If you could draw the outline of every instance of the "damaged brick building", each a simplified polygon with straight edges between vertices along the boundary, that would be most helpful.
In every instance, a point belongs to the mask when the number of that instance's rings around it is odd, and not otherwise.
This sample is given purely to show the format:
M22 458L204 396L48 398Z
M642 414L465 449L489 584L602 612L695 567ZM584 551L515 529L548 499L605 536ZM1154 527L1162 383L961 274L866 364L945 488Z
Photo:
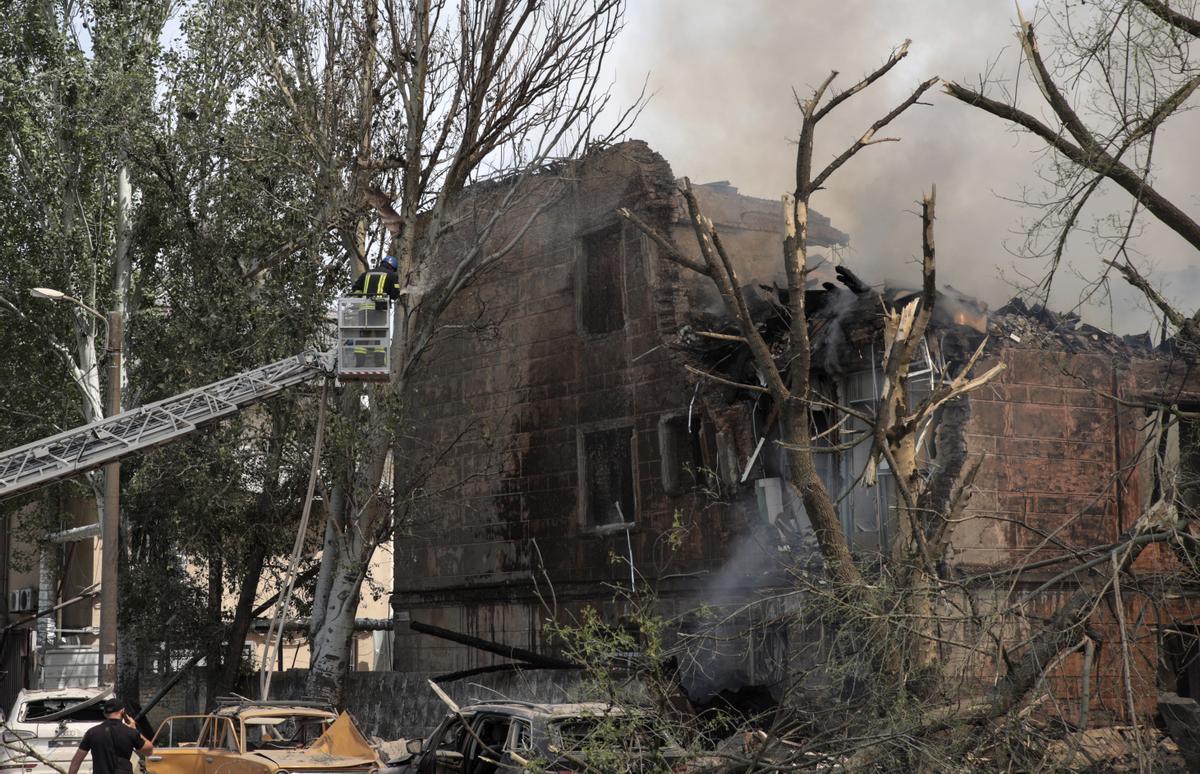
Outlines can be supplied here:
M641 142L630 142L590 154L570 168L570 179L505 260L453 309L459 332L433 345L413 386L397 459L437 459L427 496L407 519L411 534L394 540L395 669L410 673L479 669L503 661L492 653L414 631L412 621L532 651L552 652L542 627L551 610L568 613L590 605L615 624L626 611L617 589L652 588L662 612L687 624L687 611L778 583L782 560L813 551L802 508L785 482L771 411L752 392L706 383L689 370L699 364L742 381L754 379L748 356L719 335L723 311L708 281L657 255L655 246L616 214L627 207L694 252L696 244L669 164ZM1141 403L1168 395L1174 404L1200 403L1200 383L1145 339L1124 339L1016 303L990 314L973 300L946 289L909 385L915 393L986 336L988 362L1006 364L1001 376L960 403L955 421L964 423L962 454L982 460L965 520L953 529L947 572L963 578L995 575L1009 597L1037 590L1037 607L1047 614L1080 580L1050 558L1110 545L1166 486L1147 442L1161 418ZM828 260L813 272L815 375L846 404L869 411L880 386L877 317L880 295ZM1146 604L1134 587L1127 596L1139 710L1152 712L1156 686L1195 697L1200 691L1195 639L1200 612L1183 593L1166 606ZM780 287L780 203L744 196L724 182L695 187L696 196L735 257L744 286L766 308ZM864 444L817 458L854 549L865 556L889 546L891 486L885 468L876 487L858 486L868 450ZM782 634L738 657L732 681L769 683ZM1077 703L1084 666L1081 653L1064 658L1049 678L1057 702ZM1092 687L1092 718L1124 712L1117 678ZM1177 569L1169 549L1153 546L1137 562L1141 584ZM809 243L831 251L849 240L824 217L811 214ZM1095 674L1117 674L1119 654L1111 639L1097 650ZM814 411L814 425L845 434L860 420ZM1095 636L1104 642L1103 612L1097 612ZM1177 433L1164 433L1162 446L1178 445ZM699 694L731 686L697 686Z

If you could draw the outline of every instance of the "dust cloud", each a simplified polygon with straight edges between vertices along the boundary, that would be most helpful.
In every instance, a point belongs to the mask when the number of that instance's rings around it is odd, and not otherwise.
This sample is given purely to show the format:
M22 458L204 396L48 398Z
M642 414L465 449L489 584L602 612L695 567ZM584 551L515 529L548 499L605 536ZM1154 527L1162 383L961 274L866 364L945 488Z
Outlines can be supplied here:
M849 100L820 125L814 163L825 164L862 134L871 123L909 95L919 82L934 75L975 85L986 70L1012 87L1020 63L1013 2L944 0L810 2L806 3L658 1L633 3L613 60L617 101L634 99L648 76L652 98L630 134L644 140L667 158L676 173L699 183L728 179L745 194L774 199L793 185L795 144L800 124L792 89L804 97L834 68L841 73L833 85L844 89L878 66L905 37L913 40L908 57L875 86ZM997 306L1041 276L1046 261L1018 256L1028 224L1038 213L1017 201L1049 190L1037 173L1046 161L1042 143L1012 131L999 120L953 100L936 87L926 93L927 106L915 106L881 133L902 140L867 148L847 164L812 202L852 239L840 257L871 283L919 284L920 231L917 210L922 192L937 184L939 280ZM1165 292L1191 313L1200 281L1195 253L1184 241L1150 221L1135 246ZM1161 163L1155 185L1188 211L1197 212L1193 183L1200 123L1192 113L1179 120L1159 138L1155 153ZM1080 309L1087 322L1128 332L1145 330L1154 323L1135 293L1114 278L1112 299L1102 293ZM1083 234L1073 239L1051 304L1060 309L1074 308L1087 281L1101 274L1101 249ZM1117 190L1100 199L1089 218L1128 210L1129 198ZM1046 118L1035 86L1025 78L1017 87L1024 108ZM1033 15L1033 3L1021 0L1023 12Z

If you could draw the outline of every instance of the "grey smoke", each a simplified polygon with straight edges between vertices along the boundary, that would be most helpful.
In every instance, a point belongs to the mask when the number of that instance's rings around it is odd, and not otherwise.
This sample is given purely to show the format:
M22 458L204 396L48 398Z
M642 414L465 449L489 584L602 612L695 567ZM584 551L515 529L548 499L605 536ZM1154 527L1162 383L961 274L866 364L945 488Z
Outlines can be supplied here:
M842 72L834 85L847 86L875 67L906 37L914 40L908 58L873 88L851 99L822 124L816 161L823 164L859 136L870 123L908 95L919 81L934 74L972 84L994 61L997 75L1012 79L1019 55L1013 36L1015 9L1011 3L965 3L960 0L901 0L891 3L852 0L836 3L696 3L683 0L633 4L613 61L618 98L632 99L649 71L653 99L632 131L669 159L676 174L698 181L728 179L746 194L773 198L790 187L798 118L791 88L804 95L833 68ZM1042 263L1016 259L1005 250L1018 248L1032 211L1004 198L1045 189L1035 173L1041 144L1009 131L1000 121L933 91L927 94L931 106L913 108L884 131L903 140L867 149L848 164L814 200L814 205L852 238L842 258L872 284L916 285L921 236L916 204L932 182L938 186L937 240L940 284L949 283L997 307L1013 294L1010 283L1023 284L1021 274L1040 275ZM1196 211L1192 183L1200 116L1192 113L1175 122L1159 139L1154 152L1161 163L1155 185L1189 211ZM1137 247L1158 269L1167 294L1192 311L1191 280L1178 276L1197 261L1192 248L1150 221ZM1114 281L1113 323L1125 330L1145 330L1151 319L1138 309L1137 294ZM1095 278L1100 268L1096 247L1083 238L1074 240L1067 259L1079 273ZM1062 309L1075 305L1082 284L1068 268L1052 304ZM1088 321L1108 328L1111 312L1107 302L1082 310ZM1042 115L1032 83L1019 84L1029 108ZM1118 208L1129 203L1118 191L1100 204ZM1034 13L1034 2L1019 0L1026 15Z

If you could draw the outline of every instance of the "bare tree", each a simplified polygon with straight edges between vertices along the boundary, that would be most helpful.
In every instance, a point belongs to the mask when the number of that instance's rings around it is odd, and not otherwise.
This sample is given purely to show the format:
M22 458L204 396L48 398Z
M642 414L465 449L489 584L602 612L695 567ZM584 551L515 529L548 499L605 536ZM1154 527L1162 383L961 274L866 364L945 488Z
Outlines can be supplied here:
M394 529L389 487L381 481L392 446L407 380L439 333L443 312L479 275L500 262L553 198L551 188L567 184L560 172L547 172L550 162L574 156L589 143L604 143L624 125L628 112L606 131L596 131L597 116L609 100L598 79L622 20L621 0L556 0L541 4L502 0L420 0L416 1L285 3L289 17L313 22L278 33L270 23L275 10L256 9L264 56L278 95L294 109L297 130L311 138L313 173L330 188L330 206L317 216L338 232L356 271L365 268L370 254L385 250L398 258L403 297L396 307L390 383L379 388L343 392L338 427L331 431L336 457L311 626L312 658L307 693L339 700L361 588L374 550ZM414 465L397 460L397 501L420 484ZM484 193L471 192L470 185L491 178L501 182ZM519 228L501 231L506 215L519 210ZM249 269L268 270L270 260Z
M780 357L765 339L743 296L736 270L736 257L728 254L714 225L705 217L686 179L682 190L704 262L703 266L688 258L664 236L628 210L621 213L663 247L665 255L712 279L750 352L766 387L743 385L750 390L767 393L778 408L783 435L781 443L789 452L790 479L810 521L829 576L839 582L847 594L860 594L867 586L853 557L833 499L817 472L816 445L809 415L814 406L829 406L830 397L817 394L811 382L812 345L805 299L809 268L809 215L811 198L825 186L838 169L866 147L899 140L878 134L922 97L938 80L934 77L919 84L907 98L869 126L860 137L818 171L813 163L816 128L838 105L874 84L908 54L907 40L879 68L844 91L825 97L837 73L833 71L808 99L800 101L801 119L794 192L784 198L786 229L782 259L788 282L788 348ZM874 471L882 459L897 472L903 538L896 543L894 555L906 573L931 574L936 555L930 554L930 542L942 546L944 528L933 528L929 513L934 492L953 492L962 468L944 468L932 477L922 477L916 450L916 432L940 406L993 377L998 368L976 378L967 377L979 354L970 360L962 372L919 405L909 408L905 384L909 367L931 317L936 295L933 229L935 200L932 192L922 202L924 231L922 296L901 309L888 309L885 327L884 387L877 416L870 419L872 458L865 483L875 484ZM947 501L932 511L944 516ZM944 485L938 476L946 477L951 485Z
M1044 22L1056 24L1064 43L1051 61L1041 52L1033 21L1019 18L1018 37L1033 80L1053 120L1048 122L1019 107L1015 93L984 81L977 89L955 82L945 82L946 93L1039 138L1052 152L1046 177L1053 185L1053 193L1042 204L1046 212L1035 224L1035 236L1047 237L1040 253L1050 259L1040 284L1046 296L1058 271L1069 239L1081 229L1080 218L1104 183L1115 184L1133 200L1126 226L1106 238L1124 273L1137 270L1126 251L1135 220L1143 210L1192 246L1200 250L1200 223L1175 202L1156 189L1153 178L1155 139L1163 124L1190 108L1189 101L1200 84L1200 67L1191 59L1189 45L1198 34L1198 23L1159 0L1107 0L1089 7L1090 20L1044 15ZM988 96L989 85L1001 93Z
M1070 564L1056 579L1079 578L1079 587L1045 618L1026 609L1032 593L1009 605L1004 589L994 589L981 610L977 579L956 579L939 570L947 555L952 526L961 520L980 461L963 454L939 455L948 445L965 449L964 425L947 422L946 411L1001 373L1003 363L978 368L987 352L985 339L919 401L909 393L908 372L937 306L934 234L935 198L932 192L922 200L922 288L913 301L882 309L882 387L874 412L865 412L821 393L812 385L813 345L805 299L809 270L807 232L810 200L840 167L865 147L892 139L876 135L938 81L921 82L909 98L883 116L820 171L813 171L814 130L831 109L884 76L906 52L906 43L881 68L821 105L833 75L799 104L802 116L794 193L785 198L786 233L782 256L787 277L788 337L769 342L746 302L731 255L685 179L682 190L703 262L698 262L635 212L621 213L656 243L662 256L713 280L738 331L734 338L749 350L762 385L738 383L699 368L690 369L704 380L770 397L778 412L792 485L799 494L823 557L825 583L797 574L796 589L843 634L842 655L871 670L873 734L864 738L843 718L824 717L818 731L792 717L774 722L758 749L771 755L732 754L724 763L757 771L836 761L866 767L883 749L919 739L945 738L945 731L966 726L980 728L1021 708L1068 652L1087 650L1089 621L1098 608L1120 598L1120 579L1149 544L1187 542L1179 515L1168 497L1139 514L1112 545L1044 561ZM885 463L895 476L898 534L875 575L856 563L833 501L817 473L816 456L823 451L809 416L813 409L826 409L859 419L866 430L845 444L871 443L870 461L857 485L875 485L877 472ZM1183 229L1186 216L1158 199L1142 173L1121 166L1120 153L1089 137L1076 119L1064 120L1070 131L1031 129L1078 162L1120 181L1135 175L1126 190ZM1151 136L1163 110L1175 110L1195 85L1174 88L1163 104L1139 122L1125 123L1130 134L1112 148ZM1181 329L1193 330L1196 323L1172 310L1127 261L1115 265ZM937 663L938 653L958 652L965 663L993 664L997 674L989 687L974 683L969 667ZM931 741L905 760L949 764ZM932 461L920 445L924 435L938 435L939 459ZM1025 51L1046 82L1030 29L1026 27ZM1119 614L1127 685L1130 671L1123 613ZM1010 632L1017 621L1030 633L1014 641ZM804 733L807 743L784 742L786 736ZM919 685L923 675L933 675L933 690ZM995 109L1011 117L1016 109L1003 104ZM1017 578L1027 561L1002 577ZM951 93L962 98L964 88L950 84ZM995 105L974 94L972 104ZM1089 179L1079 191L1087 196Z

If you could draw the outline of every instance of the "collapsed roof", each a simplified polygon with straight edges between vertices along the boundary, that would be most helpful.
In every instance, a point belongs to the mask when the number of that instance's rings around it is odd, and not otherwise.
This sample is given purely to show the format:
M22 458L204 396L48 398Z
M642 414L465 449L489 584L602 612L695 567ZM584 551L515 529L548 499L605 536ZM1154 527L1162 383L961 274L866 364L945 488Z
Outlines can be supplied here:
M1004 346L1069 352L1102 352L1124 357L1153 355L1154 350L1148 333L1124 337L1082 322L1077 314L1054 312L1016 297L994 312L985 303L947 285L938 291L925 340L932 356L943 361L963 361L987 337L990 348ZM809 271L805 301L811 339L813 371L818 376L834 377L870 368L880 355L872 350L881 342L885 310L900 308L920 296L921 290L883 285L876 288L862 279L849 267L817 259ZM734 382L759 384L748 348L741 345L737 323L724 309L708 305L691 308L672 346L704 367ZM771 348L782 370L790 349L790 319L788 289L775 284L748 284L741 289L756 326Z

